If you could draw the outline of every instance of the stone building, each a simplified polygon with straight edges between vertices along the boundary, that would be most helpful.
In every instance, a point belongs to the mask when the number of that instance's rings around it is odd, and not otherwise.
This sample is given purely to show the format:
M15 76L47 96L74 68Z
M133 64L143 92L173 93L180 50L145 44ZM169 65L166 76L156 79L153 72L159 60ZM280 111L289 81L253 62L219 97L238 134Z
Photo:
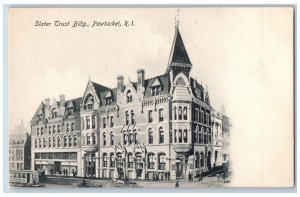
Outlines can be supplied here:
M28 170L30 169L31 155L31 138L29 134L27 133L28 129L24 126L23 120L22 120L20 125L16 126L13 131L10 132L9 139L9 170Z
M82 98L66 101L61 97L59 102L54 101L50 106L48 99L41 103L31 122L33 143L32 148L33 159L32 166L48 173L58 173L66 168L69 172L76 171L79 176L106 178L122 178L126 177L134 179L167 179L186 178L189 172L196 174L210 170L216 165L222 165L222 148L220 135L222 120L215 113L210 103L208 91L190 75L192 66L177 26L169 60L165 73L156 77L145 79L145 71L141 69L137 70L137 82L129 81L125 84L123 75L118 76L116 82L116 88L109 88L89 80Z

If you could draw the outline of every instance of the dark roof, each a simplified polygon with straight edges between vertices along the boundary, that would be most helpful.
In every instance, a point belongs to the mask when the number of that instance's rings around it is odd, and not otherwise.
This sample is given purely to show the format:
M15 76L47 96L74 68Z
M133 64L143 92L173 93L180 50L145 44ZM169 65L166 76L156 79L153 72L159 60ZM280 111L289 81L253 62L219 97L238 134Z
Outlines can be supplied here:
M204 101L204 90L203 86L196 81L196 80L191 77L190 80L190 84L192 88L192 92L195 97L197 97L203 101Z
M83 97L79 97L79 98L72 99L65 102L65 106L69 106L68 105L71 101L73 105L73 107L74 112L80 112L80 105L82 98Z
M170 63L178 63L191 64L191 63L184 45L181 35L179 31L179 28L176 28L175 39L172 47Z
M92 82L92 86L93 85L97 95L98 95L99 98L101 98L101 97L100 93L105 91L109 90L109 88L102 85L98 84L94 82Z
M144 98L148 98L151 97L151 86L153 82L157 79L159 80L162 86L161 93L161 95L168 94L169 94L170 86L171 86L170 83L169 74L165 74L163 75L148 79L145 80L145 94Z

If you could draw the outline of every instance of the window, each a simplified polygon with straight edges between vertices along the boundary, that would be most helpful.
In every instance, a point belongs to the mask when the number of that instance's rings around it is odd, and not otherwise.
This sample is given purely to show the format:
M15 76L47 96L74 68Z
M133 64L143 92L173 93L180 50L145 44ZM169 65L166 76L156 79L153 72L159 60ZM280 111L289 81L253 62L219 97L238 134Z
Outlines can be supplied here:
M37 139L35 139L35 148L39 147L38 146L37 143Z
M106 146L106 135L107 134L103 133L103 146Z
M114 137L113 132L111 132L110 137L110 145L114 145Z
M180 105L178 114L179 116L179 120L182 120L182 107Z
M150 128L148 132L148 142L149 144L153 144L153 132L151 128Z
M204 167L204 153L202 151L200 154L200 161L201 167Z
M160 122L163 121L164 118L163 113L163 109L159 109L159 120Z
M49 136L48 141L48 147L51 148L51 138Z
M200 165L200 156L198 152L196 152L195 157L196 158L195 161L195 168L199 168L200 167L199 163Z
M163 153L159 154L158 159L158 169L161 170L165 170L166 168L166 162L165 155L166 154Z
M183 119L186 120L187 120L187 107L184 107L183 114Z
M57 147L60 147L61 143L60 138L58 135L57 142Z
M105 104L106 106L111 104L112 100L110 96L109 98L105 98Z
M134 154L130 153L128 155L128 168L133 168L133 163L134 165L133 160L133 155Z
M52 131L51 130L51 126L49 126L48 128L48 132L50 135Z
M204 144L207 144L207 133L205 129L204 132Z
M92 129L96 128L95 123L96 125L96 116L94 114L92 117Z
M178 135L179 141L177 142L182 143L182 130L180 128L179 131Z
M57 133L56 132L56 127L57 126L53 125L53 134Z
M162 127L160 127L159 130L159 143L164 143L164 133Z
M41 135L43 135L43 127L41 127Z
M125 134L123 136L124 141L124 145L126 145L128 141L128 136L129 135Z
M208 136L208 143L211 143L212 141L212 137L211 132L208 128L207 130Z
M113 125L114 127L113 116L110 116L110 126L112 129Z
M107 154L105 153L103 153L103 167L107 167Z
M206 126L207 122L207 113L204 113L204 123Z
M126 125L129 125L129 115L127 111L125 113L125 119Z
M65 135L63 138L64 147L67 147L67 137Z
M86 124L88 130L89 128L90 130L90 118L88 117L86 117L86 122L87 126Z
M130 90L129 89L126 95L127 99L127 103L131 103L132 101L132 95Z
M148 122L151 123L153 122L153 115L152 110L149 110L148 115Z
M78 136L74 135L73 140L73 146L77 146L77 137Z
M74 126L74 122L71 122L71 131L74 131L75 130Z
M94 99L92 95L88 95L90 96L86 97L86 101L84 107L85 110L89 109L87 110L89 110L93 109Z
M148 169L154 169L155 165L155 160L154 162L155 157L154 153L149 153L148 156Z
M86 137L87 143L86 141L87 145L89 145L91 144L91 139L90 135L87 135Z
M208 112L206 116L206 122L208 126L210 123L210 116Z
M93 133L92 136L92 145L95 145L96 143L96 133Z
M143 169L143 163L142 154L141 153L137 153L136 156L136 169Z
M122 155L123 154L119 153L117 155L117 168L123 168L123 162Z
M56 118L57 116L57 112L56 108L53 108L52 111L52 118Z
M71 147L72 145L72 139L71 135L69 135L68 140L68 146Z
M56 139L57 138L53 137L53 147L56 147Z
M72 108L68 108L67 111L67 115L72 115L73 113L73 109Z
M186 143L187 143L187 130L185 129L183 133L183 142Z
M172 137L173 139L172 132L171 130L170 133L170 137L169 140L171 144L172 142Z
M39 128L37 128L37 135L40 135L39 130Z
M60 133L61 131L61 126L59 125L57 125L57 132Z
M81 120L82 126L83 131L85 127L84 124L84 118L82 116L82 122Z
M110 167L115 167L115 160L114 155L112 152L110 155Z
M156 96L160 94L161 90L160 86L154 86L156 87L152 87L151 90L152 96Z
M204 121L204 113L202 109L200 112L200 123L203 123Z
M132 109L131 114L131 124L134 125L135 123L134 117L134 113Z
M69 132L69 123L66 123L66 132Z
M129 135L129 145L131 145L133 141L133 134L131 132Z
M43 148L46 148L46 140L47 139L43 138Z
M199 122L199 109L197 107L195 110L195 115L194 113L195 117L195 121L198 122Z
M177 118L177 107L175 105L174 110L174 120L178 119Z
M177 130L175 130L174 133L174 143L177 143Z

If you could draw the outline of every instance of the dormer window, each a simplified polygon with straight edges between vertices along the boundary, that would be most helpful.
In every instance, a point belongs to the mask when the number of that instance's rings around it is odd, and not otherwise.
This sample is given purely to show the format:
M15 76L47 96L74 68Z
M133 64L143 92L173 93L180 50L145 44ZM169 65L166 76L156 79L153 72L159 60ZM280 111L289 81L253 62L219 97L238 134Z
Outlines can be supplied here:
M56 108L53 108L52 111L52 118L57 118L57 112Z
M94 99L92 95L91 95L87 97L86 100L84 107L85 110L89 110L93 109L94 101Z
M72 108L68 108L67 111L67 115L72 115L73 113L73 109Z
M106 106L111 104L112 103L112 99L110 98L105 98L105 104Z
M160 86L156 86L151 88L152 96L155 96L160 95L161 91L161 87Z
M132 101L132 94L130 90L129 89L126 95L127 99L127 103L131 103Z

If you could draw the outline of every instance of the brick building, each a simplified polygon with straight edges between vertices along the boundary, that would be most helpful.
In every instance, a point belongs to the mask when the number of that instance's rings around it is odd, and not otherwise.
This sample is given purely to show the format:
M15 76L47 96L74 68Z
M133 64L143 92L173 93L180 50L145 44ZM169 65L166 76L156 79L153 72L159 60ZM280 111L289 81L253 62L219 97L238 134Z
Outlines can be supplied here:
M196 174L212 169L216 165L222 165L222 118L215 112L210 104L208 91L190 75L192 65L177 26L168 65L164 74L145 80L145 71L141 69L137 70L137 82L128 81L125 85L123 75L118 76L116 82L116 88L109 88L89 80L82 98L66 101L62 95L58 102L54 100L51 106L49 98L41 103L31 122L32 142L32 167L37 170L39 169L49 173L59 174L60 171L68 170L68 174L75 172L80 176L87 176L105 178L118 178L125 177L137 179L151 179L155 178L166 179L186 178L189 172Z

